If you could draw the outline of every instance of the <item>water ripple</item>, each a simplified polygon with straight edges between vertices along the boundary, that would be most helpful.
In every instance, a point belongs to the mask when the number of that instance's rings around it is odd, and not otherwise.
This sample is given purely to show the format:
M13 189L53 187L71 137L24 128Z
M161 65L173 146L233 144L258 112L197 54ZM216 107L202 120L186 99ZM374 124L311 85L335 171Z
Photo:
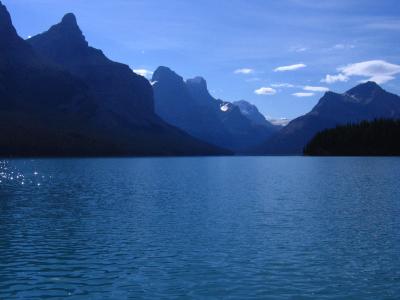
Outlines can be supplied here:
M2 160L0 164L0 299L161 299L167 298L297 299L396 299L400 292L400 222L398 218L400 211L400 158L249 158L231 157L227 158L76 159L30 160Z

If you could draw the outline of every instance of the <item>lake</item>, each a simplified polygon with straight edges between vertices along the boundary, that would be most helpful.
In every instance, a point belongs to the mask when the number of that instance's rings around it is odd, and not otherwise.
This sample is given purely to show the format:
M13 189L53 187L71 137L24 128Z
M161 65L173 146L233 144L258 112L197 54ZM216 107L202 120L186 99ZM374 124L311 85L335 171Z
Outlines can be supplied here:
M198 158L47 159L2 160L0 166L0 299L209 299L398 299L400 292L400 158L241 157L206 157Z

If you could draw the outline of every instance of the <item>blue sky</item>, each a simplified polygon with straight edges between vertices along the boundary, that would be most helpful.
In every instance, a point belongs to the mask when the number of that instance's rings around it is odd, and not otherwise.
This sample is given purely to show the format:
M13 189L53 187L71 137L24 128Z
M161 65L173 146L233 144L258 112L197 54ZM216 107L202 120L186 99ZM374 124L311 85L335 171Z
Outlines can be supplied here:
M167 0L117 0L109 1L87 0L2 0L12 15L14 24L21 36L26 38L46 30L61 19L65 13L72 12L76 14L80 26L91 45L104 51L111 59L129 64L132 68L153 71L160 65L168 66L187 79L199 75L206 78L211 92L216 97L230 101L244 99L257 105L262 113L273 118L294 118L309 111L316 103L326 89L342 92L365 80L372 78L380 82L385 89L400 94L400 53L400 5L398 0L337 0L333 1L299 0Z

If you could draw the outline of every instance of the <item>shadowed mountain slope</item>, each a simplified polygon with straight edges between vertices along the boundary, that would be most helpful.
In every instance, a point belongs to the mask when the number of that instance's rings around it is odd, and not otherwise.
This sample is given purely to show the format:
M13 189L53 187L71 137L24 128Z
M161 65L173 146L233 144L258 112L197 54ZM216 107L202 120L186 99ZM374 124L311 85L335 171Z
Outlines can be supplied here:
M371 120L379 118L394 119L400 118L400 97L383 90L380 86L373 82L366 82L342 94L328 92L322 97L317 105L309 113L294 120L272 137L265 142L259 149L259 153L276 155L293 154L301 154L307 143L313 138L315 134L325 129L332 128L349 123L355 123L366 120Z
M196 137L209 143L240 153L260 143L268 137L275 131L275 127L267 123L261 124L254 122L242 113L239 107L231 103L216 99L211 96L208 90L206 81L200 77L189 79L185 82L182 77L166 67L159 67L153 75L152 81L154 82L155 104L156 113L166 121Z
M61 23L53 27L49 32L26 42L17 35L7 9L0 3L0 155L30 155L34 156L67 155L198 155L230 153L191 137L182 131L167 124L154 114L152 89L147 80L135 74L126 66L110 61L98 50L89 47L76 23L75 17L71 14L66 15Z
M236 101L232 103L239 108L242 114L250 120L253 124L268 127L276 131L281 128L279 127L281 126L276 126L271 123L267 120L263 114L261 114L256 106L244 100L239 100L241 101Z

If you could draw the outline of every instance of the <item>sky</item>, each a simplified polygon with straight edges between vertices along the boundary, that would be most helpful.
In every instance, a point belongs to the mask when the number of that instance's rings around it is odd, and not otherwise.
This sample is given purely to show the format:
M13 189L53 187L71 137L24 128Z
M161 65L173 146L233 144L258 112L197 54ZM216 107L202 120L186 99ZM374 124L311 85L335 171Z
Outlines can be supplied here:
M80 26L91 46L102 49L109 58L127 64L133 69L151 78L151 73L159 66L168 66L186 79L201 75L207 80L209 89L213 96L227 101L246 100L256 105L263 114L272 119L292 119L310 111L327 90L341 93L364 81L373 80L390 92L400 94L400 0L278 0L114 0L110 1L84 0L2 0L12 15L14 25L21 37L26 38L47 30L51 25L58 23L64 14L72 12L76 15Z

